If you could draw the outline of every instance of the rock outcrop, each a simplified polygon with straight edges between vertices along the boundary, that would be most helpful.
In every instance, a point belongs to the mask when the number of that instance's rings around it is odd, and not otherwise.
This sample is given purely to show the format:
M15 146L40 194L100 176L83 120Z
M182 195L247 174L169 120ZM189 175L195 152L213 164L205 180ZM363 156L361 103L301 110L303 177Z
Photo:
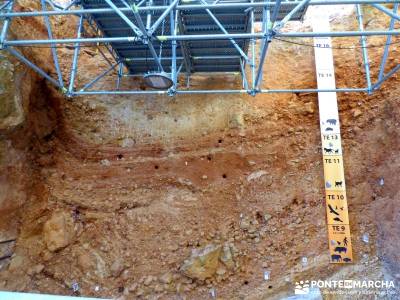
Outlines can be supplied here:
M228 244L220 245L214 245L210 244L203 248L194 250L193 251L190 258L185 261L181 268L184 275L193 279L204 280L212 277L216 275L224 275L226 271L225 272L225 267L232 270L234 269L235 265L230 247Z
M50 219L44 224L43 231L43 235L44 241L48 249L53 252L61 249L66 247L73 241L75 234L74 221L72 217L69 213L63 211L53 213Z

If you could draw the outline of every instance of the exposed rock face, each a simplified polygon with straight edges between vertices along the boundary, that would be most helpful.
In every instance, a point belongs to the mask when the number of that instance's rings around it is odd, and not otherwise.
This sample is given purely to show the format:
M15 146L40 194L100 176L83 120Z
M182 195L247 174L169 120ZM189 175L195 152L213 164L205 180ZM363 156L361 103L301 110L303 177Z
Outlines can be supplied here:
M27 73L26 70L13 64L9 59L7 55L1 55L0 60L0 131L8 131L13 129L25 122L28 103L28 97L32 87L30 77Z
M262 170L254 172L247 176L247 181L249 181L249 182L253 180L257 179L267 174L268 174L265 170Z
M160 282L166 284L170 284L172 282L173 278L172 274L169 272L168 272L164 274L160 277Z
M93 268L94 268L95 264L96 264L95 259L92 254L88 251L81 251L83 252L78 255L78 261L79 267L83 270L81 271L87 272Z
M112 264L110 268L111 274L113 277L117 277L121 274L124 269L124 263L122 259L121 258L117 258Z
M55 212L51 217L44 225L43 231L43 235L45 243L48 249L53 252L61 249L69 245L72 241L75 235L74 224L73 219L71 215L65 212Z
M27 117L27 109L29 104L33 86L33 79L30 73L22 66L14 63L7 54L2 51L0 58L0 216L0 243L0 267L0 271L6 268L9 263L12 265L11 270L15 269L21 261L20 256L15 256L11 257L15 249L15 242L7 242L17 238L20 224L20 220L18 216L20 207L25 203L31 193L27 192L31 185L32 174L27 154L25 150L30 142L30 134L23 128L26 123Z
M378 235L377 242L378 242L379 256L381 257L385 267L393 278L397 280L397 286L399 286L400 280L400 254L399 250L400 240L400 209L399 205L400 197L400 192L393 199L385 198L381 199L375 206L375 214L377 222Z
M184 265L181 267L181 271L187 276L193 279L206 280L204 279L210 278L217 274L218 275L224 275L226 272L224 266L229 269L233 270L235 266L230 246L227 243L223 245L207 245L205 248L193 251L191 257L185 261Z
M12 259L10 264L8 270L12 271L16 271L20 269L26 262L25 258L24 257L19 255L15 255Z
M21 105L18 93L15 93L14 76L14 66L6 57L2 56L0 59L0 119L0 129L7 129L14 126L19 124L23 120L23 116L22 112Z
M233 253L232 255L231 247L227 244L225 244L222 249L220 260L228 269L234 269L235 265L233 258Z
M71 283L78 281L81 295L105 298L172 298L203 299L207 297L205 284L213 286L220 299L283 299L271 296L284 288L293 295L295 279L326 279L342 268L328 264L322 172L316 94L285 95L259 95L253 99L245 95L178 95L174 98L153 96L123 97L109 95L77 98L72 101L63 100L58 92L50 93L43 81L30 96L30 107L24 118L27 130L21 134L20 126L11 126L10 116L18 116L12 92L0 105L0 119L6 120L8 136L0 141L0 240L17 238L10 268L0 270L0 290L34 291L50 294L70 294ZM377 217L368 216L375 199L395 199L400 181L398 174L400 144L398 125L400 114L398 103L399 88L398 79L393 78L379 91L370 96L362 94L339 94L339 103L353 242L357 254L355 264L346 270L355 272L352 277L340 273L339 279L379 278L371 275L370 266L378 251L393 275L397 275L396 230L395 203L376 210ZM315 86L312 48L275 41L271 46L270 59L265 68L266 89L292 81L295 86ZM353 63L361 61L361 54L350 49L335 50L336 77L339 86L361 86L359 70ZM79 82L90 80L106 64L99 54L81 52ZM197 83L199 88L237 88L236 77L217 75ZM74 218L81 218L78 238L69 213L57 213L43 226L51 207L67 212L74 206L82 210ZM25 51L44 69L50 58L48 49L36 48ZM64 23L53 27L57 35L65 37L65 32L76 32L76 18L72 16ZM34 24L17 28L34 32L15 31L19 39L46 31ZM58 49L63 69L68 64L74 49ZM209 245L191 256L178 273L175 267L181 265L189 249ZM115 82L106 76L98 88L114 88ZM379 47L370 49L371 63L380 60ZM7 79L6 87L28 88L28 81L18 84ZM355 40L341 39L339 45L352 46ZM263 269L272 272L269 281L263 281ZM135 82L124 78L124 86L130 89ZM373 45L384 44L385 40L370 38ZM369 233L370 243L363 243L361 235ZM377 238L374 221L382 222ZM308 266L299 263L302 256L308 256ZM379 177L385 177L385 186L377 185ZM400 54L397 46L391 65ZM37 1L23 0L20 5ZM25 97L20 104L25 110Z
M187 260L181 268L182 272L187 276L194 279L204 280L213 276L216 272L218 268L219 262L219 258L221 253L222 247L213 245L209 245L204 248L200 250L196 250L192 253L191 257Z

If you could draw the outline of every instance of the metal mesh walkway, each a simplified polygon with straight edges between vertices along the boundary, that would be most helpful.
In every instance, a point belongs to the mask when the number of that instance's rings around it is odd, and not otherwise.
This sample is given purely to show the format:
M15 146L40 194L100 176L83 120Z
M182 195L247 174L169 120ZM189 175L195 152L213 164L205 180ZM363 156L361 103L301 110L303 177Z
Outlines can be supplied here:
M394 58L393 44L398 44L400 33L398 29L400 0L74 0L62 7L52 0L36 0L38 4L35 10L23 10L16 0L4 0L0 7L0 50L6 51L30 67L70 97L82 95L108 95L167 94L171 96L178 94L216 94L228 93L256 95L260 93L372 92L380 88L382 84L400 70L400 64ZM346 80L333 89L322 89L311 86L298 87L284 80L272 86L263 87L263 76L270 45L276 40L299 44L295 39L312 37L353 39L362 58L365 77L365 82L357 86L341 86ZM357 10L358 30L344 28L340 31L318 32L299 26L284 29L286 22L301 20L308 8L314 6L316 11L332 10L334 5L354 6ZM80 65L81 47L97 47L100 59L104 59L107 63L99 72L83 82L79 75L85 69ZM41 18L48 38L20 39L8 34L16 19L20 26L29 26L28 18ZM71 38L60 37L54 38L51 20L54 16L77 20L77 30ZM45 69L24 56L23 51L28 47L42 47L51 48L52 62ZM374 23L365 29L362 12L363 6L390 17L387 29L373 28ZM369 61L368 38L377 36L385 37L379 47L382 54L378 72L371 72ZM232 85L220 84L219 90L198 83L197 79L220 73L236 76L241 80L241 87L238 80ZM64 47L73 49L70 69L61 68L58 49ZM139 76L142 80L121 83L125 77ZM115 79L115 86L101 84L105 77L109 80ZM307 47L326 47L325 44L308 44Z
M187 41L178 43L177 50L177 61L178 65L186 58L189 70L182 70L190 73L201 72L241 72L240 54L230 40L200 40L198 41ZM151 54L148 46L141 41L111 44L119 58L129 70L130 75L137 75L159 70ZM210 15L205 10L183 10L178 13L177 19L179 33L184 35L215 34L223 33L218 25ZM227 32L231 34L244 33L250 33L251 29L250 14L250 9L229 7L214 9L212 13ZM92 14L91 17L105 37L122 37L135 35L131 27L118 15L114 13L102 13ZM160 41L155 38L152 42L165 72L171 72L172 48L171 41ZM140 12L140 18L148 31L153 21L158 20L164 11L158 10L150 13ZM154 32L154 36L172 35L170 18L167 16ZM98 8L109 8L109 4L102 0L82 0L83 7L87 9ZM292 0L293 4L279 7L278 21L282 19L295 7L298 2ZM234 40L244 53L248 52L249 39L239 39ZM250 3L250 1L242 0L220 0L218 4ZM133 11L124 12L130 21L139 27ZM291 20L300 20L303 16L306 9L305 7L294 14ZM151 6L167 6L171 3L163 0L153 0ZM262 8L255 8L255 21L262 21ZM113 4L120 9L126 7L124 3L119 0L112 0ZM202 4L202 1L191 1L190 4ZM216 1L205 0L204 3L211 4ZM133 7L134 3L128 0L126 3ZM269 9L274 10L274 4Z

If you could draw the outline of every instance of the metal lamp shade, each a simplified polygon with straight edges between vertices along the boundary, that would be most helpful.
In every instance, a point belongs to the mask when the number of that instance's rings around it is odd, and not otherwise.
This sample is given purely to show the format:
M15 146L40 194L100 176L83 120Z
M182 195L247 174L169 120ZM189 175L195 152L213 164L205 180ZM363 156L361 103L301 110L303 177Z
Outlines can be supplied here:
M144 76L145 83L151 88L160 89L164 90L169 88L173 85L173 81L170 77L170 75L164 72L158 72L154 73L149 73L145 75Z

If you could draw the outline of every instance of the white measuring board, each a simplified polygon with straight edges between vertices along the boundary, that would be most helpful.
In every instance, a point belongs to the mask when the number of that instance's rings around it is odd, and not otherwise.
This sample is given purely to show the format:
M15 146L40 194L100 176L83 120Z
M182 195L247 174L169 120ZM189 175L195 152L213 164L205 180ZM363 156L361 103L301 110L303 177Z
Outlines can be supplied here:
M344 173L341 140L339 116L336 92L319 92L318 98L323 161L325 184L325 195L329 244L330 258L330 263L351 263L353 260L348 211ZM336 89L331 37L315 37L314 44L317 83L319 89ZM312 20L313 31L318 32L330 32L329 16L325 14L322 8L315 11Z

